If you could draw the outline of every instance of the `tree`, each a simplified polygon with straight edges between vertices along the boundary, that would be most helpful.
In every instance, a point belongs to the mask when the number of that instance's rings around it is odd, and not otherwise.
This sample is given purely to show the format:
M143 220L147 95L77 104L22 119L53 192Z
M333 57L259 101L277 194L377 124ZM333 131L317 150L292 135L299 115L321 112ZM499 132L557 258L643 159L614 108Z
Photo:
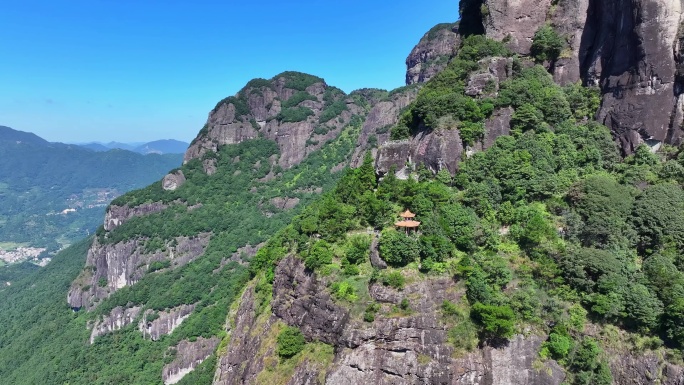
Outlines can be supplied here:
M326 241L322 240L314 243L311 246L305 259L305 266L309 269L313 270L332 262L333 253L329 245Z
M295 327L287 326L282 329L277 338L277 342L276 353L282 358L289 358L297 354L303 350L306 342L303 335L299 329Z
M536 31L533 37L533 42L530 51L534 58L539 61L554 61L559 57L565 43L559 34L555 31L551 25L545 24Z
M568 195L568 199L582 219L582 223L576 231L583 245L587 247L595 247L605 249L611 247L617 247L625 249L631 246L634 235L628 220L634 200L633 195L633 189L627 186L620 185L612 176L604 174L590 176L572 187Z
M641 251L652 250L670 240L680 248L684 248L684 193L679 185L672 184L658 184L647 188L636 199L632 213L632 222L638 234L638 246Z
M518 108L516 108L511 118L510 127L514 133L522 133L526 131L538 129L543 122L544 118L542 112L530 103L526 103Z
M508 306L499 306L485 305L479 302L472 306L472 315L475 320L482 325L484 334L486 338L500 338L507 339L513 336L515 329L515 315L512 309Z
M657 330L659 324L660 318L663 313L663 305L653 292L650 291L646 286L637 283L633 285L626 292L625 297L625 309L627 314L627 318L634 327L640 330L647 331Z
M412 237L404 234L393 229L387 229L382 232L379 244L380 257L389 264L396 266L403 266L417 259L420 254L420 249L417 241Z

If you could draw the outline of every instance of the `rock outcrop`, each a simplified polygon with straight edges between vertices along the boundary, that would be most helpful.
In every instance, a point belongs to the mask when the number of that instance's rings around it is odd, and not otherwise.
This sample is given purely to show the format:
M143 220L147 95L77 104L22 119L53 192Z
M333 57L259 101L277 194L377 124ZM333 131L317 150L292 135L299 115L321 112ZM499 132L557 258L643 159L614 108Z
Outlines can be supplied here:
M424 164L427 168L435 173L442 169L446 169L452 174L456 173L464 148L458 130L423 130L411 139L385 142L379 149L376 159L376 171L381 175L385 174L392 168L396 169L397 178L406 179L417 164Z
M222 101L210 113L205 127L191 144L184 157L185 162L195 158L201 158L208 153L216 152L221 145L234 144L259 137L274 140L278 144L281 154L276 164L286 169L297 164L313 151L317 150L327 141L336 137L342 129L350 123L353 116L365 114L363 110L339 90L328 86L323 80L310 75L295 73L283 73L268 81L262 79L258 82L251 82L235 96ZM205 170L208 174L215 170L205 161ZM301 87L302 82L310 84L304 88Z
M664 143L679 145L682 141L684 116L682 94L684 79L681 75L683 46L681 37L682 3L677 0L577 0L555 3L550 0L534 1L483 0L483 23L488 37L504 41L516 53L528 56L534 32L548 22L567 41L567 47L555 62L547 64L555 79L561 85L581 81L585 84L599 87L603 96L597 120L610 128L619 142L624 154L629 154L640 144L645 143L653 147Z
M255 288L251 284L245 291L241 297L237 311L232 316L233 322L228 331L230 340L225 353L219 360L215 377L214 385L228 385L253 383L256 377L264 368L264 361L257 358L259 350L265 336L264 331L270 329L275 321L275 317L268 317L266 322L256 323L258 305L256 298Z
M102 317L93 324L90 338L90 342L92 345L97 337L120 329L133 323L140 313L142 307L138 306L128 308L116 307L107 315Z
M457 29L458 24L444 23L434 27L423 36L419 42L413 49L406 60L407 71L406 74L406 85L426 82L445 68L449 60L454 54L454 50L459 46L461 38Z
M162 378L165 385L171 385L177 383L186 375L191 372L214 352L220 341L217 337L207 338L199 337L194 341L182 340L174 349L176 352L174 360L170 363L164 366L162 374Z
M376 146L384 143L388 141L390 136L390 128L395 125L398 121L401 111L417 98L418 88L415 86L390 95L384 100L380 100L374 104L367 115L360 132L356 147L351 162L351 167L357 167L361 165L365 151L371 150L372 157L377 158L377 150ZM375 146L373 143L372 137L374 137Z
M125 205L124 206L110 205L105 213L104 228L106 231L110 231L123 224L132 218L151 214L163 211L169 206L161 202L155 202L151 203L147 203L132 207Z
M447 327L442 320L439 309L444 299L457 302L463 293L454 280L447 278L434 278L408 285L402 292L375 283L369 289L371 297L383 307L373 323L363 322L352 317L347 309L333 301L326 289L325 282L304 267L302 261L294 257L287 257L278 264L273 288L272 315L258 312L259 303L253 286L248 287L241 298L239 307L233 315L226 354L222 356L215 377L215 385L252 383L269 364L273 352L272 339L274 326L281 322L298 327L309 341L321 341L333 345L335 354L333 363L324 369L310 365L306 361L296 366L289 383L296 384L300 383L342 385L371 384L521 384L558 385L565 379L564 371L553 361L537 362L538 350L545 337L537 336L516 336L507 347L479 349L459 358L453 358L454 348L447 340ZM404 298L409 301L411 309L403 316L381 316L392 313Z
M170 309L156 313L151 310L147 310L144 314L138 325L138 328L143 335L144 338L148 338L154 341L158 340L161 336L170 334L186 319L191 315L195 308L195 304L183 305Z
M186 180L185 176L181 170L176 171L168 174L163 178L162 183L162 189L169 191L174 191L183 184Z
M116 291L139 281L144 275L156 270L151 268L156 261L161 268L174 268L184 265L203 254L211 234L200 234L195 237L178 237L167 243L165 251L158 250L151 252L145 251L145 240L135 239L113 244L102 244L96 239L90 247L86 260L86 266L77 279L73 282L67 298L71 307L77 309L83 308L90 309L100 300L107 297Z
M539 27L545 23L547 18L547 13L552 4L552 0L518 0L514 1L504 0L484 0L482 9L486 11L483 17L483 23L488 37L500 41L506 41L508 46L513 52L524 55L529 53L532 42L532 38Z
M582 49L580 53L581 73L586 83L600 86L603 94L602 105L598 115L598 120L609 127L620 141L623 152L630 153L640 144L646 142L662 142L679 145L682 135L682 120L681 95L683 82L677 78L678 56L672 54L680 49L680 25L682 21L682 3L677 0L614 1L589 1L588 19L582 35Z

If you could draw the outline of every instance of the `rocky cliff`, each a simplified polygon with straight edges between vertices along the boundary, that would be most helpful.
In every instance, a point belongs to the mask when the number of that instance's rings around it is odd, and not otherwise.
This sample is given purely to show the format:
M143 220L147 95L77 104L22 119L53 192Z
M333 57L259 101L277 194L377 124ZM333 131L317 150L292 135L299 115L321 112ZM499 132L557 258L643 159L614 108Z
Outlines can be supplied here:
M272 288L253 279L230 309L221 346L218 337L182 340L171 348L176 356L160 373L166 385L178 382L216 351L218 362L213 383L222 385L267 383L316 384L561 384L567 376L559 362L539 358L539 349L548 336L529 329L502 345L484 345L465 351L458 350L448 335L453 323L440 310L444 301L459 302L465 291L464 284L445 274L411 280L402 291L365 280L358 285L379 308L373 320L363 320L363 309L335 298L330 292L331 278L311 272L296 256L288 256L277 263ZM390 141L390 130L417 97L423 84L438 75L453 57L462 39L454 23L436 26L423 37L407 59L406 87L390 92L363 89L347 95L314 76L291 72L253 81L235 95L219 102L209 115L207 123L185 153L186 166L197 167L202 177L220 176L228 164L240 164L242 155L221 159L220 149L262 138L276 143L279 152L248 165L247 170L267 170L252 181L248 194L257 195L286 170L292 170L352 126L356 126L349 154L333 163L315 164L332 175L348 166L358 166L369 149L380 176L393 168L405 179L421 163L433 172L445 169L455 175L462 159L491 146L498 136L509 134L514 107L496 105L482 122L484 132L472 146L465 145L458 129L433 129L423 125L407 139ZM481 103L498 95L501 84L513 76L513 65L528 67L534 64L529 56L535 31L547 23L565 38L566 47L558 59L543 63L558 84L581 82L601 88L602 102L597 118L611 128L626 154L640 144L679 143L682 117L680 93L679 2L654 0L570 1L486 0L477 2L483 29L489 37L502 41L523 58L491 57L476 62L478 68L464 77L465 94ZM133 286L147 275L172 271L202 257L220 233L204 226L196 235L171 237L152 247L150 237L140 236L112 240L118 229L143 218L183 207L172 221L200 206L169 198L166 202L144 199L108 208L102 233L90 248L84 270L72 285L67 298L71 308L92 310L121 288ZM157 312L143 306L120 306L91 324L91 344L96 337L137 324L135 331L156 344L197 314L203 306L197 299ZM617 383L643 383L684 384L683 369L650 353L642 355L610 351L610 365ZM253 226L253 233L266 232L269 218L300 209L307 195L322 193L319 181L296 187L297 179L314 171L308 167L275 188L279 194L264 196L254 216L262 227ZM264 238L250 242L231 233L228 241L212 250L219 263L202 276L219 275L229 263L244 264L263 244ZM306 349L295 361L281 361L276 354L276 336L288 325L300 329L308 342ZM176 194L199 177L186 168L170 173L157 187L165 193ZM379 257L375 240L370 260L376 268L388 267ZM232 188L229 178L211 192L220 197ZM240 228L245 218L229 216L228 209L224 213L232 228ZM239 207L243 202L217 200L216 207ZM246 169L231 170L230 177L239 177ZM214 285L203 295L225 289Z
M560 384L565 377L563 370L553 361L541 362L537 360L537 351L544 338L539 336L517 336L506 347L498 348L489 347L457 356L447 337L448 326L439 309L445 299L456 301L464 294L458 283L448 278L437 278L415 283L400 291L375 284L370 286L369 291L372 298L383 305L373 323L363 322L346 308L336 303L326 291L325 280L306 270L299 259L289 256L278 265L273 290L272 313L259 312L259 302L255 297L254 287L247 288L231 323L230 342L217 370L215 384L238 384L259 383L257 379L274 358L273 340L274 328L282 322L299 327L309 341L322 341L335 347L331 365L317 368L304 358L299 362L294 371L307 373L312 384ZM405 297L409 300L411 309L403 315L397 314L397 307Z
M239 143L245 140L261 137L275 141L279 146L281 154L277 162L280 167L287 168L297 164L309 154L319 148L327 141L338 136L342 128L349 124L353 116L365 114L362 108L340 90L329 86L320 78L296 72L285 72L269 80L259 79L253 80L235 96L224 99L211 111L204 129L192 143L185 154L185 162L195 158L201 158L211 152L216 152L219 146Z
M70 306L75 309L85 308L92 309L101 300L108 297L121 288L135 284L146 274L168 268L176 268L184 265L202 255L211 235L205 233L192 237L178 237L166 242L164 249L146 250L146 239L133 239L112 244L102 243L96 239L89 249L85 268L73 283L67 298ZM110 214L109 219L120 223L124 218L113 219Z
M426 82L445 68L449 60L453 55L460 42L460 35L457 30L458 24L443 23L445 24L438 24L425 34L411 52L406 60L407 71L406 74L406 85Z
M581 81L585 84L601 87L602 103L597 119L611 129L618 140L624 153L630 153L641 143L657 146L663 143L677 145L681 143L683 115L682 111L681 44L682 6L679 0L578 0L557 2L545 1L530 1L484 0L482 4L482 19L487 36L508 42L508 46L521 55L529 55L533 34L542 26L548 23L563 36L567 46L555 63L547 63L556 80L562 84Z
M560 85L579 82L601 88L602 104L596 119L611 129L625 154L631 153L641 143L657 148L664 143L678 145L682 142L684 113L681 95L683 90L682 63L682 3L677 0L595 0L543 1L473 0L471 9L478 10L470 15L489 38L505 42L514 53L529 57L534 35L543 25L550 25L564 40L565 46L559 57L551 62L544 63ZM430 39L425 36L407 58L406 83L411 84L427 81L445 66L434 64L448 62L449 50L458 46L458 39L437 26Z

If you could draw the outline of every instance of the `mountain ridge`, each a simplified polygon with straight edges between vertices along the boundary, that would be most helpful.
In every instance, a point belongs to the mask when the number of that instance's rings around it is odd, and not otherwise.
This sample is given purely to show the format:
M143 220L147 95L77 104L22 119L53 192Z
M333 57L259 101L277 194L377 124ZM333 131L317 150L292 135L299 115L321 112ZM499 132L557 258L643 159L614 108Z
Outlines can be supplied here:
M184 165L167 175L174 183L159 182L116 199L108 208L104 224L89 247L84 268L70 285L67 301L76 311L65 330L91 346L73 350L72 371L58 371L53 382L106 383L113 378L128 383L232 384L237 383L330 384L366 383L515 384L659 383L673 385L684 382L681 360L682 259L676 255L684 240L679 214L684 214L684 166L678 149L657 153L629 132L607 128L592 120L612 102L606 90L559 84L574 64L559 55L553 31L568 26L559 22L550 33L545 19L575 22L580 15L568 14L568 8L597 7L595 2L565 2L551 11L551 1L535 8L525 1L503 13L504 1L462 1L458 31L440 26L432 36L461 35L450 53L433 39L409 56L425 61L415 73L426 82L393 91L359 90L346 96L313 75L291 72L249 82L239 93L219 102L184 156ZM34 365L18 365L8 378L45 383L45 363L19 346L13 353ZM392 227L396 215L407 208L419 214L421 233L409 235ZM445 66L432 71L428 61ZM635 153L622 160L619 151Z

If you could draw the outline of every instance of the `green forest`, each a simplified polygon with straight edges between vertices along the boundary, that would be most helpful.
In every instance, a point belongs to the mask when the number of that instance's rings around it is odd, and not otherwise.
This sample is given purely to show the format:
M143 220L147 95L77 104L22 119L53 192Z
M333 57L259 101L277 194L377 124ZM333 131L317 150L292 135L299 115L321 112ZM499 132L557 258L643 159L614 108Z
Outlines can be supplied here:
M669 146L656 155L645 144L623 160L607 128L588 120L598 107L597 91L576 85L560 88L542 67L516 68L514 77L503 83L497 99L474 100L463 94L465 74L477 69L477 59L507 53L501 44L476 35L466 39L458 55L443 72L421 89L417 101L406 109L399 124L391 130L394 138L404 138L423 125L436 128L443 117L450 117L462 127L477 127L463 141L477 140L483 120L494 107L514 106L511 135L498 138L492 147L463 161L454 177L444 170L434 175L419 164L409 180L398 180L391 171L378 182L370 156L357 170L349 170L331 193L309 206L263 248L251 262L251 273L267 284L273 279L274 264L293 251L304 259L307 266L323 275L338 274L337 282L329 288L336 297L351 304L370 300L359 283L377 281L401 289L407 269L423 275L453 275L465 286L467 302L443 304L444 316L453 318L456 324L449 332L457 349L470 350L481 344L499 344L528 328L548 334L539 358L556 360L568 370L572 384L611 384L611 375L598 341L583 332L588 322L601 326L603 340L624 345L625 349L643 350L664 347L673 360L680 361L684 340L684 259L681 252L684 242L684 152ZM379 232L379 253L391 267L385 271L369 269L367 247L355 248L358 243L370 244L364 235L348 235L370 228ZM396 231L393 223L406 207L415 213L421 223L419 233ZM371 303L365 310L364 319L372 321L378 308ZM617 331L628 330L628 339Z

